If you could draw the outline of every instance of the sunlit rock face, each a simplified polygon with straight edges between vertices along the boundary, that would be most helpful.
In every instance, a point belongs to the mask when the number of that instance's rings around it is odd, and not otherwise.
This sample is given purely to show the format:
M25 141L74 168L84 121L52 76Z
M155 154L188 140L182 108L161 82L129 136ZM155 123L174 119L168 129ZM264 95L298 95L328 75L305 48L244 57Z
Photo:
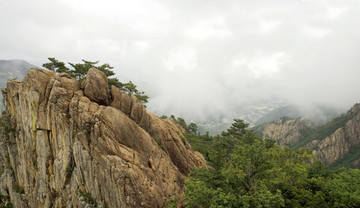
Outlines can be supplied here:
M161 119L146 111L145 107L133 96L122 93L114 87L109 90L106 77L101 71L94 69L89 70L87 80L83 82L81 87L79 82L67 74L60 74L47 70L34 68L29 71L23 81L9 81L6 89L2 89L6 111L2 119L8 128L3 127L0 142L0 161L3 166L0 173L0 194L9 195L14 207L91 207L96 205L100 207L166 207L168 199L176 195L183 201L185 175L195 167L206 167L205 160L200 153L192 151L190 144L183 140L181 132L171 121Z

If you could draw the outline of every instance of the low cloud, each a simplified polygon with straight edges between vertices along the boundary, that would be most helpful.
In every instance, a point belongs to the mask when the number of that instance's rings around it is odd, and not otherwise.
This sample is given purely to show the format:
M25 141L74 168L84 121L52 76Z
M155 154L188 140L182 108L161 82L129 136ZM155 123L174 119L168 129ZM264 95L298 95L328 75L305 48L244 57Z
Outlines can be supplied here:
M99 61L113 65L118 78L123 81L131 80L150 96L148 109L157 114L176 115L184 117L188 120L202 120L212 118L231 117L246 106L275 101L281 101L298 106L307 114L314 110L313 106L325 106L345 110L360 100L359 87L360 67L360 29L357 24L360 20L360 6L357 0L341 1L332 0L324 1L276 0L215 2L211 1L123 1L107 0L103 2L78 0L74 1L63 0L57 1L39 0L35 1L13 0L0 3L3 11L0 15L1 59L24 59L39 66L46 61L46 57L55 57L62 61L79 62L83 59Z

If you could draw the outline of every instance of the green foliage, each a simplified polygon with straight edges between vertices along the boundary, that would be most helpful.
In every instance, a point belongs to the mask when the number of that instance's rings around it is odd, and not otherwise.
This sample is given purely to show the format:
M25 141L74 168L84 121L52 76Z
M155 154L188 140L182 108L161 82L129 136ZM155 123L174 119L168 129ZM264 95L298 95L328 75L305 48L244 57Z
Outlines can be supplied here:
M222 132L222 136L226 137L239 138L241 137L248 132L246 129L249 125L250 124L244 123L244 121L240 119L234 119L234 123L231 126L227 131Z
M13 205L10 201L10 196L6 195L4 195L0 194L0 208L13 208Z
M11 203L13 202L8 202L5 206L4 208L13 208L15 206Z
M17 184L14 184L13 186L13 190L17 193L22 194L26 193L25 192L23 188Z
M348 171L343 171L336 175L334 179L325 184L325 192L328 194L330 202L335 207L360 207L360 169L351 169Z
M281 148L272 140L263 140L250 131L246 129L247 125L241 120L235 120L234 124L221 136L208 137L185 134L192 146L202 151L211 168L196 169L191 173L186 181L185 200L187 207L360 207L360 170L341 171L337 173L325 167L322 163L314 158L311 150L304 148L294 151L287 147Z
M148 102L149 96L145 95L146 94L142 91L140 91L136 88L138 87L130 81L127 83L122 84L122 87L117 86L121 89L121 90L129 94L134 94L138 100L139 101L144 104Z
M186 144L186 139L185 138L181 136L182 137L180 137L182 142L184 143L182 144Z
M179 197L178 196L174 196L168 200L168 208L177 208L178 207L178 203Z
M1 126L4 130L4 134L6 138L6 142L8 145L12 144L11 139L11 133L17 132L16 131L16 127L13 127L10 120L10 116L8 113L7 115L5 110L5 113L3 112L1 117L0 120L0 128Z
M198 132L198 127L195 123L191 122L188 126L189 127L187 127L189 132L195 134Z
M48 63L44 63L42 66L52 71L57 71L55 72L61 73L63 72L68 73L69 71L69 70L65 65L65 63L58 60L53 57L53 58L50 57L48 58L50 62Z
M204 135L198 135L190 133L183 133L183 134L187 140L188 141L189 141L191 145L193 150L198 151L201 153L207 158L207 156L210 144L211 137Z
M112 77L116 74L112 71L113 67L106 63L98 66L99 61L92 61L82 60L83 63L69 63L71 68L66 67L64 62L59 61L54 58L48 58L49 63L44 63L42 66L50 70L60 73L64 72L70 75L80 81L84 80L89 69L95 68L103 72L108 77L108 81L109 87L113 85L117 87L122 91L126 93L133 94L137 97L138 101L144 104L148 102L149 96L145 95L144 91L138 91L137 86L130 81L127 83L123 83L118 80L119 79Z
M80 188L78 191L78 195L80 196L82 201L86 202L87 204L92 206L92 207L96 208L98 207L97 204L96 200L92 197L91 193L82 191Z
M71 176L72 172L74 171L74 167L70 166L68 166L65 171L67 176Z
M155 137L152 137L160 147L164 150L165 150L165 148L163 144L162 144L160 140Z
M186 130L187 130L187 125L184 119L180 117L177 118L177 123Z

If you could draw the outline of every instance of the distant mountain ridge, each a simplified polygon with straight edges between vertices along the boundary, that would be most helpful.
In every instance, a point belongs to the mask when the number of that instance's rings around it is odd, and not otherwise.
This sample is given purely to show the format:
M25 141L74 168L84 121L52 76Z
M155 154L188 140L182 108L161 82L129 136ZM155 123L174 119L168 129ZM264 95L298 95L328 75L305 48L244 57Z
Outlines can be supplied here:
M18 59L14 59L10 60L0 60L0 88L5 88L8 81L12 79L22 80L27 72L30 68L36 68L36 66L29 63L24 60ZM4 109L2 100L2 96L0 96L0 109Z
M342 112L337 109L329 107L323 106L315 106L311 118L307 118L304 113L300 111L299 107L282 101L272 101L270 102L257 104L244 107L237 110L237 112L230 115L228 115L221 119L217 120L209 120L202 122L195 122L198 124L200 132L203 134L208 131L210 135L216 135L229 128L234 118L241 119L250 124L249 127L255 127L262 126L264 124L284 118L297 118L306 117L308 121L312 121L313 125L318 125L326 123L330 121L334 118L338 116Z
M6 84L8 80L16 78L17 79L23 79L25 75L30 68L35 68L36 66L29 63L24 60L16 59L12 60L0 60L0 87L6 87Z
M318 126L310 125L308 120L301 118L294 119L284 118L255 127L254 130L260 137L275 139L277 143L283 146L289 146L293 149L298 149L302 147L307 147L313 149L313 151L324 163L324 164L335 168L345 166L345 167L358 168L360 167L360 103L356 104L344 114L323 125Z

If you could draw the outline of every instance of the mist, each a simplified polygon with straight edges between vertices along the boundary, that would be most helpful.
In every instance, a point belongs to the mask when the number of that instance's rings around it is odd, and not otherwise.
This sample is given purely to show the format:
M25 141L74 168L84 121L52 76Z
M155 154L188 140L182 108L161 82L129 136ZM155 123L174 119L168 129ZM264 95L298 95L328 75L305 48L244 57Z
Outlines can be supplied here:
M33 64L40 66L47 61L47 57L54 57L65 62L79 62L83 59L108 63L113 66L119 80L126 81L131 80L150 97L147 109L158 115L174 115L183 117L187 120L201 121L215 119L229 118L241 115L241 111L247 107L272 102L281 102L298 107L301 114L319 118L319 108L333 108L340 112L346 110L360 100L360 68L360 29L357 25L360 21L360 3L356 0L341 1L329 0L276 0L209 2L211 1L148 1L142 0L126 1L64 0L54 1L38 0L34 1L14 0L1 2L0 23L2 27L0 34L0 59L24 59Z

